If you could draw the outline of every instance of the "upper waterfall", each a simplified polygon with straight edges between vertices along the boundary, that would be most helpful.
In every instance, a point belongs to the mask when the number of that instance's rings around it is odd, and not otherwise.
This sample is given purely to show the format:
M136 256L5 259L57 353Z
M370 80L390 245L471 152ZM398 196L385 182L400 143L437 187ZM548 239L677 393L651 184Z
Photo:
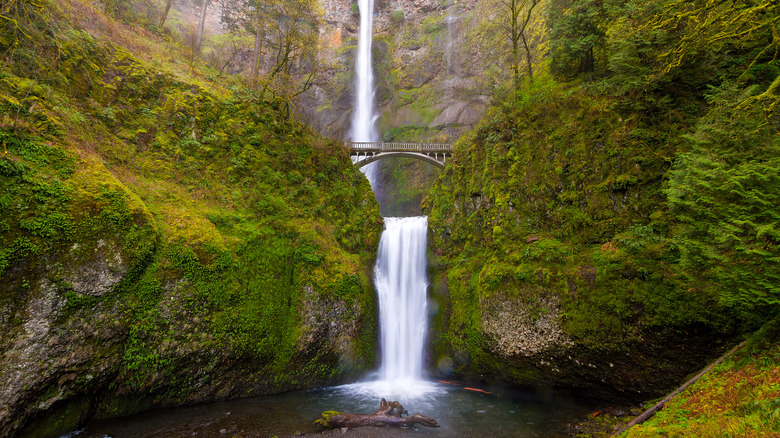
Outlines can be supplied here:
M356 59L356 83L355 102L352 117L351 141L359 142L370 142L378 140L375 124L376 118L374 106L374 80L372 68L372 56L371 52L372 42L374 0L359 0L358 5L360 13L360 27L358 39L358 51ZM362 168L373 189L375 188L376 176L376 164L372 164Z
M374 106L374 80L372 68L372 56L371 52L372 44L373 12L374 0L359 0L360 20L360 26L358 42L358 51L356 59L356 84L355 103L352 118L352 126L351 137L352 141L367 142L378 140L375 125L376 116Z

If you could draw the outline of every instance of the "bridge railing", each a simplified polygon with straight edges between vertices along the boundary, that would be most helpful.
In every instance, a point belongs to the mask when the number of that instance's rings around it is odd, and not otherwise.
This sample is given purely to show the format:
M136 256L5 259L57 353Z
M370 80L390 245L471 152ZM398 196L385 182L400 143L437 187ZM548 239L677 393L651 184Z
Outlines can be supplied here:
M353 151L378 152L404 151L417 152L451 152L452 148L451 144L445 143L417 143L395 142L345 142L348 148Z

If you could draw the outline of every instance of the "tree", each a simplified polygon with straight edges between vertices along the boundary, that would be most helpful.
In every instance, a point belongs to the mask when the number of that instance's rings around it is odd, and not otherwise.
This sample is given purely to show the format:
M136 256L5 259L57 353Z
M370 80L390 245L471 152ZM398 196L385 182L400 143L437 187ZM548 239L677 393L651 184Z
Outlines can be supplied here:
M274 64L269 73L266 88L278 76L283 82L287 82L297 63L313 62L318 42L317 26L315 9L316 2L282 0L270 3L263 11L267 18L268 32L266 41L273 52ZM304 86L304 92L311 83L307 80ZM316 65L311 65L311 73Z
M165 7L163 12L161 15L158 27L161 32L162 30L172 4L172 0L166 0Z
M526 61L529 79L530 82L533 83L533 67L532 62L533 62L529 40L526 30L527 25L524 25L522 30L520 34L526 54ZM527 15L527 21L530 21L531 11L530 8ZM534 6L539 3L537 0L534 0L533 5Z
M316 73L316 59L318 43L318 29L322 14L316 0L220 0L223 10L221 20L232 32L249 32L254 36L255 46L255 59L252 70L253 79L258 76L258 85L264 93L269 91L273 96L282 95L287 99L297 96L311 87ZM261 65L265 66L265 76L260 80Z
M259 22L255 25L255 36L254 53L255 55L252 66L252 77L256 78L259 72L262 49L263 45L262 45L265 34L265 26Z
M209 0L202 0L202 5L201 12L197 34L195 44L194 50L199 51L201 47L202 43L203 34L204 30L206 13Z
M607 19L602 0L554 0L551 4L548 15L548 23L552 71L561 77L573 77L580 73L591 73L595 71L597 64L596 49L604 43L606 33L604 29L604 23Z
M254 36L254 56L251 75L253 79L258 76L263 46L263 41L265 37L265 25L261 19L260 9L262 6L258 2L250 0L219 0L222 12L221 21L232 33L249 32Z
M529 79L532 83L533 77L531 52L526 33L526 31L530 23L534 8L539 4L540 0L501 0L501 3L508 15L509 19L505 26L505 30L510 40L512 48L511 59L511 69L513 72L514 85L516 90L520 88L520 45L521 39L526 53L526 57Z

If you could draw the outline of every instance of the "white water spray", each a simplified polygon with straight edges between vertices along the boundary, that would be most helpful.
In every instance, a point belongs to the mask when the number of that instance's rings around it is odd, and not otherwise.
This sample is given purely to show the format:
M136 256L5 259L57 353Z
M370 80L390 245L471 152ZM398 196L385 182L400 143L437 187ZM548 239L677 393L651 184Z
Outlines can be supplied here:
M414 384L422 378L424 344L426 336L427 308L426 291L427 287L426 270L427 217L410 217L406 218L385 218L386 229L381 237L375 271L375 283L379 296L381 333L382 363L381 374L383 381Z
M352 116L352 125L351 140L358 142L370 142L377 141L378 137L375 126L376 116L374 106L374 81L372 67L372 36L374 0L357 0L360 13L360 26L358 40L358 49L356 61L356 86L355 103ZM362 168L372 187L376 189L376 163L371 163Z
M427 244L427 217L385 218L385 229L380 240L374 273L379 302L381 357L382 361L379 380L356 385L356 389L382 397L396 397L400 399L420 398L443 390L432 382L424 380L423 372L424 362L424 349L427 333L427 262L426 258Z
M434 385L423 380L423 355L427 323L427 290L426 267L427 217L385 218L385 228L380 241L375 269L375 284L379 298L382 362L379 381L355 385L356 389L373 393L383 397L397 396L406 397L415 397L437 390ZM371 57L373 0L357 0L361 16L356 67L356 94L351 133L352 141L378 141L375 127L374 86ZM362 168L372 186L376 190L375 162Z

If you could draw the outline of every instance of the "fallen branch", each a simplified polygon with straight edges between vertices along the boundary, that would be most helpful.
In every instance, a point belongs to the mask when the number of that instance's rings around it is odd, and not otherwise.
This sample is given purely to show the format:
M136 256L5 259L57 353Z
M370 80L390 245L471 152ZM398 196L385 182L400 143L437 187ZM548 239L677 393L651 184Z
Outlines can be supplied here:
M410 427L417 424L427 427L440 427L435 419L417 413L408 417L408 413L398 401L388 402L382 397L379 408L374 414L362 414L344 413L336 411L327 411L322 413L322 417L314 422L325 428L331 429L342 428L352 428L369 426L380 427ZM407 414L407 418L402 416Z
M700 378L717 365L723 362L723 361L745 345L746 341L744 341L738 345L721 357L715 362L707 367L691 379L686 382L666 397L638 416L624 427L615 432L612 436L615 437L625 432L632 427L645 421L655 414L659 410L672 398L684 390Z

